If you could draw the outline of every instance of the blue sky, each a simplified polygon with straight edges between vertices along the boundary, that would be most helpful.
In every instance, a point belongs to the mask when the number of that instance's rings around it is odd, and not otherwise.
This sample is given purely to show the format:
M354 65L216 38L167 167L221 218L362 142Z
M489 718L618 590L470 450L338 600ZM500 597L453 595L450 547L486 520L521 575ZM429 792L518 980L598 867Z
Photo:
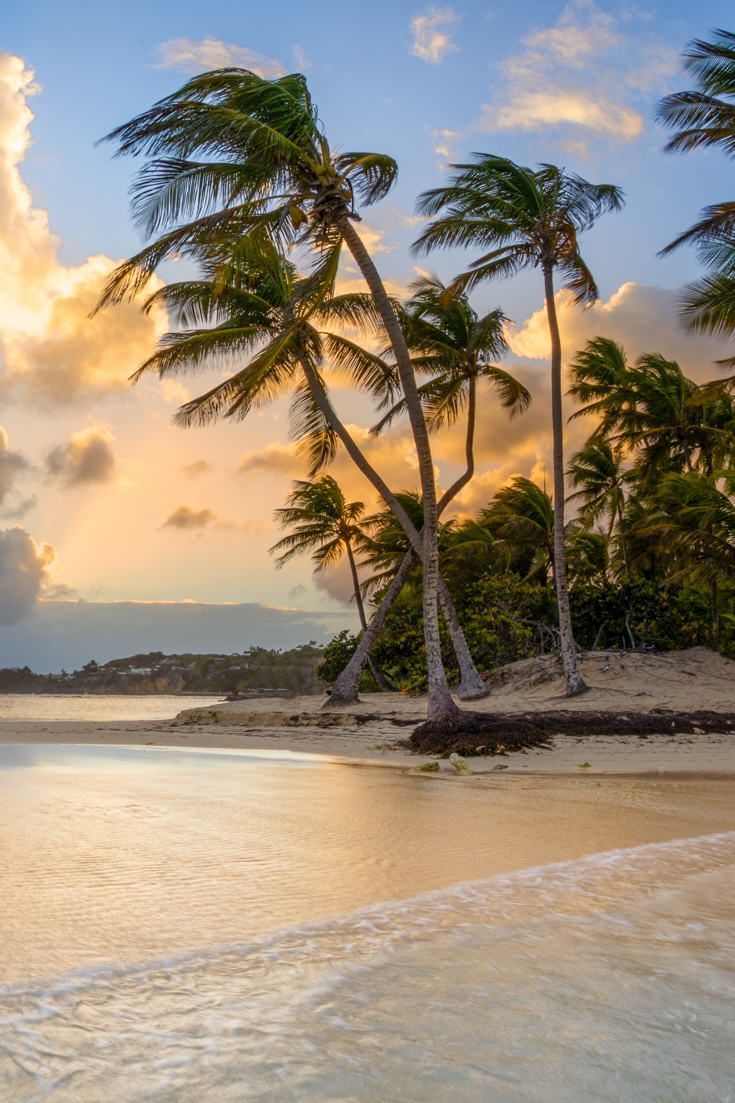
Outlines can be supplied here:
M663 261L655 254L709 202L731 197L732 167L718 152L672 157L661 152L666 137L651 118L657 98L686 84L678 58L687 41L728 23L732 4L550 2L418 4L376 2L360 10L342 3L131 2L120 5L27 1L4 12L2 49L35 75L35 85L20 80L10 62L8 94L0 109L0 154L7 153L9 189L19 209L0 224L0 292L5 294L4 404L5 452L0 447L0 482L7 526L18 523L38 547L54 547L39 571L46 594L96 601L258 602L326 614L346 610L343 577L314 580L306 562L276 573L266 549L277 537L270 516L298 472L289 453L282 406L246 425L187 435L170 426L170 415L187 391L147 384L131 393L124 381L160 331L130 313L88 324L86 310L112 261L136 250L140 242L128 216L127 193L134 164L114 159L98 138L217 57L273 72L305 69L332 145L388 151L400 162L399 184L384 204L366 213L366 227L381 270L398 291L410 282L416 264L453 276L468 258L456 253L417 261L410 251L416 194L447 179L446 162L475 150L498 152L528 163L554 160L594 180L618 183L628 193L626 211L605 219L587 238L586 254L600 285L602 305L585 315L563 314L568 349L605 327L638 354L649 339L701 376L711 374L715 346L683 337L675 315L676 289L696 273L695 259L685 250ZM539 387L535 411L507 439L496 414L488 410L477 493L464 502L471 509L513 473L539 474L548 444L544 410L544 349L539 281L534 273L477 293L477 306L501 305L514 321L513 358ZM395 480L411 480L401 429L381 456ZM33 659L33 601L21 654L14 655L12 633L0 637L0 662ZM371 423L363 401L344 390L340 407L359 424ZM457 452L450 439L436 447L442 473L451 473ZM182 505L201 518L189 525L166 524ZM3 492L3 461L14 485ZM98 469L77 466L98 457ZM0 555L0 624L3 589Z
M646 129L635 142L592 141L585 157L566 150L559 130L487 133L478 128L483 106L503 96L507 81L502 65L522 51L523 38L558 24L569 5L545 2L436 4L434 11L454 11L456 18L441 25L454 44L439 62L428 63L412 53L412 19L431 9L414 4L374 2L368 14L347 4L319 2L318 7L290 2L268 4L133 2L121 6L27 1L4 14L4 47L29 60L45 92L35 103L34 147L24 172L64 241L64 257L73 263L102 248L114 257L134 249L137 241L125 213L131 165L111 161L109 148L94 143L113 126L171 90L180 78L176 71L159 67L161 43L182 37L195 42L208 38L245 46L294 70L303 59L326 127L334 143L389 151L400 161L400 181L389 203L411 212L417 192L443 178L432 149L432 132L443 128L460 132L452 147L460 156L474 149L490 149L525 161L562 160L592 177L620 182L628 194L627 216L597 232L605 258L604 275L610 286L632 275L673 286L689 274L686 255L662 263L655 252L728 177L729 167L718 154L673 159L661 156L662 134L647 116L658 94L672 82L651 72L667 52L673 62L686 40L727 22L733 8L727 3L636 5L576 5L575 19L590 26L593 10L614 19L618 41L599 56L613 83L622 79L618 97L645 116ZM651 81L649 89L625 89L629 63L638 79ZM402 275L402 252L383 263L389 274Z

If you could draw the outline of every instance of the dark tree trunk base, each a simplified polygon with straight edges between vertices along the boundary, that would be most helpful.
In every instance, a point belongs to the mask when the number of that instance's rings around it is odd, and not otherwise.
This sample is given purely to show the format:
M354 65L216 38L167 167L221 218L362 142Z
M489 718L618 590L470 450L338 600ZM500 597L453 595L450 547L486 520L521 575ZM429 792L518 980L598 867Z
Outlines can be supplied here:
M408 745L415 753L444 755L455 752L465 757L479 755L496 755L532 747L548 745L555 735L636 735L642 738L653 735L724 733L735 731L735 713L721 713L710 711L698 711L687 713L658 709L647 713L600 711L579 711L563 710L533 713L483 713L463 711L459 720L450 725L425 722L415 729L408 741Z

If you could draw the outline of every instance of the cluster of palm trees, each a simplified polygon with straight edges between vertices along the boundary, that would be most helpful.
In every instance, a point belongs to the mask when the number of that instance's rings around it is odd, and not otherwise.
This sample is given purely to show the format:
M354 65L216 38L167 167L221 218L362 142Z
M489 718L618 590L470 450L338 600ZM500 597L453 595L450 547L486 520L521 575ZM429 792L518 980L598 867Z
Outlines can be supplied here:
M660 356L631 365L611 342L593 341L574 364L572 393L598 421L588 444L569 466L580 518L567 524L561 339L554 296L559 287L569 288L580 305L597 299L597 287L580 251L580 237L600 216L623 206L619 188L589 181L548 163L534 169L485 153L453 167L448 185L422 194L417 207L428 222L415 247L419 253L460 246L471 251L471 264L446 287L433 277L419 280L404 303L390 296L358 228L361 208L383 200L397 178L394 159L371 152L336 152L330 147L304 76L296 74L270 80L234 67L200 75L108 136L120 152L145 158L133 186L133 214L150 243L113 273L100 307L140 294L161 262L177 254L195 265L197 278L166 285L145 300L144 310L163 304L176 325L137 373L171 374L220 366L226 377L178 411L179 424L207 423L226 416L238 419L286 394L291 399L291 431L303 456L306 478L297 483L280 518L291 531L275 548L282 560L308 549L322 567L344 552L350 565L363 634L333 689L332 703L354 700L363 668L404 584L419 571L429 720L446 725L462 719L450 692L442 655L442 621L457 659L460 699L486 693L446 579L445 545L450 532L467 548L485 530L495 544L526 543L527 570L544 570L554 583L560 655L569 695L585 690L573 633L567 564L573 533L605 518L607 544L631 570L632 553L626 531L634 508L645 512L660 471L674 494L676 479L703 480L720 495L726 480L729 392L726 383L699 389ZM506 350L501 310L478 316L468 296L483 281L504 279L528 267L542 276L550 344L553 499L527 480L515 480L477 519L464 525L440 520L475 473L475 432L489 393L514 417L527 407L531 395L499 362ZM375 403L375 433L385 432L398 417L408 422L416 455L419 488L408 494L390 486L340 416L327 385L327 370L342 373ZM718 140L733 152L733 37L721 32L712 44L696 43L691 61L701 92L681 94L678 110L705 110L694 101L720 95L720 115L699 117L700 130L731 134ZM365 521L362 503L347 503L337 483L323 472L342 448L384 503L385 513ZM437 486L431 436L434 430L462 420L465 443L465 470L443 494ZM709 212L709 230L690 231L717 270L718 289L732 275L723 236L732 233L735 205ZM365 281L365 292L339 292L339 261L347 249ZM368 620L355 553L374 571L366 583L375 607ZM711 301L691 324L724 330L723 309L714 318ZM691 513L666 521L661 503L656 523L687 526ZM676 126L685 120L664 105Z

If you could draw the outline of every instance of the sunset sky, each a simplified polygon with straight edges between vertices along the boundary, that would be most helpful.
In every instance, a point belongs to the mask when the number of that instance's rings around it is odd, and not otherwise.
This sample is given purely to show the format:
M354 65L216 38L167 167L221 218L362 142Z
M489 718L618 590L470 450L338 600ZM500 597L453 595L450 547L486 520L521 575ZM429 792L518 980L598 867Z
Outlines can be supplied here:
M598 333L617 338L632 356L654 350L676 359L699 380L716 374L721 345L683 336L676 318L677 289L698 270L687 250L662 261L656 252L691 222L702 205L732 196L732 166L717 152L675 157L661 153L666 136L651 118L658 97L688 84L678 63L686 41L733 22L731 2L628 4L466 1L430 7L380 0L360 10L341 3L234 4L130 0L124 5L28 0L4 13L0 68L0 664L47 670L141 650L239 650L252 643L283 646L328 637L355 620L342 571L315 579L306 560L278 572L266 549L279 537L271 516L302 468L288 440L285 406L277 405L244 423L184 431L170 424L175 407L213 381L209 376L129 386L127 379L166 327L164 317L143 317L133 304L88 319L109 269L141 244L129 218L127 193L134 167L96 140L198 71L231 63L269 75L305 70L333 146L390 152L400 163L399 183L387 201L368 212L362 230L394 292L408 286L419 265L452 277L466 261L460 253L415 260L409 249L420 227L413 210L417 193L446 179L446 162L474 151L495 152L529 163L556 161L594 180L620 184L628 195L625 212L605 218L586 240L586 256L600 284L602 302L584 312L559 299L567 353ZM510 424L487 397L479 430L480 475L460 502L460 510L475 509L514 473L543 478L549 445L545 333L539 276L534 272L476 293L478 309L500 305L511 318L509 364L531 387L535 400L528 414ZM390 437L369 446L376 462L399 489L416 485L410 443L400 424ZM436 437L435 457L445 484L458 467L462 449L457 433ZM365 427L371 423L365 402L340 387L334 400L349 422ZM373 494L340 458L335 472L350 493L373 505ZM580 442L585 428L575 423L569 445ZM344 263L343 286L357 279ZM160 278L180 278L174 264Z

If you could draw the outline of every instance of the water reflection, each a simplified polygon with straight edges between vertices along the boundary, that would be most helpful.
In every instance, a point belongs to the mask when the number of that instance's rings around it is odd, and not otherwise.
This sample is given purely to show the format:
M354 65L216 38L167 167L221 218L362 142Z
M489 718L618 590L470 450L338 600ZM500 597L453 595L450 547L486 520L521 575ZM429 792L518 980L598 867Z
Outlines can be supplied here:
M306 758L134 748L37 746L0 748L0 980L47 975L97 962L146 960L164 954L244 939L298 923L323 919L379 901L406 897L461 881L620 846L710 831L735 818L730 789L710 782L687 786L659 781L560 781L494 779L483 785L446 783L387 770L352 768Z

